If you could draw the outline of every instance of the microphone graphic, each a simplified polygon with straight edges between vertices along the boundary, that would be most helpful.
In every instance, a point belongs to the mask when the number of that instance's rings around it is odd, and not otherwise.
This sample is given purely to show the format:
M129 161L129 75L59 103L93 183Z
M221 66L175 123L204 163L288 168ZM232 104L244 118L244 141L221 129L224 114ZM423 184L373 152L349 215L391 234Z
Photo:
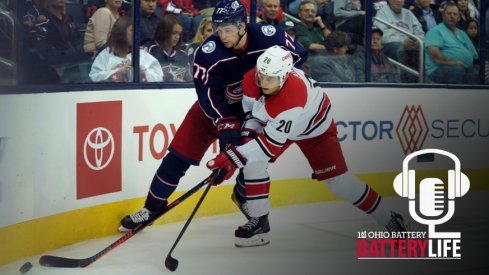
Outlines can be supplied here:
M419 192L419 210L422 215L433 218L436 217L440 217L443 213L445 208L444 193L445 195L443 181L437 178L427 178L420 181Z
M429 238L460 238L460 232L435 232L435 225L444 223L450 219L453 215L455 210L455 197L460 197L466 194L469 190L470 184L468 177L460 171L460 160L452 153L438 149L425 149L411 153L403 160L403 172L397 175L394 181L394 189L400 196L409 198L409 211L414 220L420 223L428 225ZM454 162L455 170L448 170L448 192L445 192L445 186L442 180L435 178L426 178L420 181L419 188L419 201L416 203L415 182L415 170L409 170L409 163L413 158L425 154L439 154L450 158ZM419 213L416 209L419 208Z

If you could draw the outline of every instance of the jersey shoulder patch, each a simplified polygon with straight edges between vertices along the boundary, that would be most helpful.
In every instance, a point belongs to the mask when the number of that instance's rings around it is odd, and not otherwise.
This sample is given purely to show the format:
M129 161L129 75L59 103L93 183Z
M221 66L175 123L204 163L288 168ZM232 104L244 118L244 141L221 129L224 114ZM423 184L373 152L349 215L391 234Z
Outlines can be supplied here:
M266 99L265 107L269 115L274 118L278 116L281 113L286 111L297 107L304 108L306 104L307 100L307 87L300 77L294 73L291 73L288 78L281 90L277 94Z
M211 36L205 40L202 45L195 50L194 57L195 55L194 62L202 67L209 68L222 60L226 60L235 56L233 52L227 50L220 40L216 36Z
M276 33L277 29L276 30L275 26L271 25L263 25L261 28L262 33L267 36L272 36Z
M210 53L214 52L214 51L216 48L216 43L213 41L207 41L206 43L201 46L201 48L202 52L206 53Z

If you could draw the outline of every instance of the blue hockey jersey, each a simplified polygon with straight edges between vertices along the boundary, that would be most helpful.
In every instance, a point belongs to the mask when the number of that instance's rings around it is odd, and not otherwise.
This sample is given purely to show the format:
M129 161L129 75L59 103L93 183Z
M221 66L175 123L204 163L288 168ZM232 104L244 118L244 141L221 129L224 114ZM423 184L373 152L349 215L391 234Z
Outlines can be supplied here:
M241 100L243 96L242 87L242 81L246 72L255 67L258 56L271 46L278 45L292 52L293 54L295 67L300 68L307 58L307 51L302 45L291 37L283 30L272 25L254 24L247 24L247 37L246 45L242 51L238 51L226 48L219 37L213 35L206 39L197 50L195 55L193 73L194 82L200 106L206 115L215 122L220 118L231 116L242 117L243 113L242 109Z

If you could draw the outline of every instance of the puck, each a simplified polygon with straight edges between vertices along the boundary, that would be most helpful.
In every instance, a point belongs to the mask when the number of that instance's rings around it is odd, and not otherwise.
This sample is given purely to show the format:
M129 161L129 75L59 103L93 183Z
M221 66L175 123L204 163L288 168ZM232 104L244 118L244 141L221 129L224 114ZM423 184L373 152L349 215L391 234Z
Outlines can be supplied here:
M31 262L27 262L25 263L20 267L20 271L21 273L25 273L29 271L30 271L31 267L32 269L32 264Z

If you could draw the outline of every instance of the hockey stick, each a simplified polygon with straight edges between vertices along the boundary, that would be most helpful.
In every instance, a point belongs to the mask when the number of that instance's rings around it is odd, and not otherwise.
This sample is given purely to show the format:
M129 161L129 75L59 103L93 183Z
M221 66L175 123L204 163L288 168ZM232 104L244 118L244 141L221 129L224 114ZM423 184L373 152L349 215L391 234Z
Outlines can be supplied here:
M82 259L77 259L46 255L41 256L39 260L40 265L48 267L54 267L73 268L80 267L84 268L93 263L112 250L132 237L140 231L152 224L156 220L192 195L205 185L212 182L214 173L204 180L168 205L152 216L145 222L125 234L117 240L96 254L90 257Z
M176 270L178 266L179 262L179 261L171 256L171 254L180 240L189 225L197 211L213 184L216 178L218 178L220 173L224 172L223 170L217 169L215 171L211 180L208 184L202 195L190 216L182 229L170 250L165 260L165 267L172 272Z

